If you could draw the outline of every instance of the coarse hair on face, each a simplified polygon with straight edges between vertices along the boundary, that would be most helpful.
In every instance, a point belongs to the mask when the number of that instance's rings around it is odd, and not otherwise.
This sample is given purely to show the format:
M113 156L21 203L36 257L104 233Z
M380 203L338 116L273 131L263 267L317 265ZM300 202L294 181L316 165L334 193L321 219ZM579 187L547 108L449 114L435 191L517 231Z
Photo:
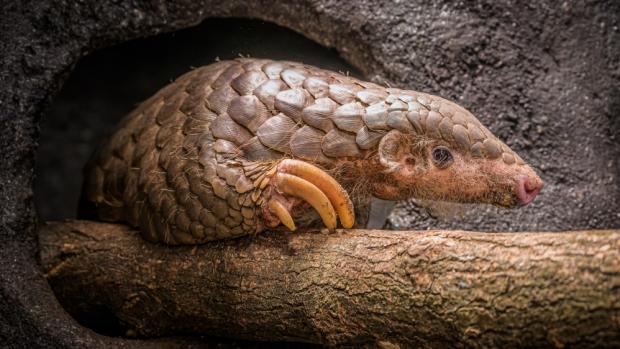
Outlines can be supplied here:
M411 198L425 200L464 203L486 203L504 207L513 207L522 205L523 201L518 192L523 186L523 177L537 184L540 180L533 170L526 165L504 163L501 158L492 159L482 156L476 156L458 144L425 134L404 133L394 129L384 135L375 152L363 164L357 166L358 174L351 174L345 165L337 169L340 177L345 180L347 176L353 178L364 178L359 186L353 186L358 193L389 200L401 200Z

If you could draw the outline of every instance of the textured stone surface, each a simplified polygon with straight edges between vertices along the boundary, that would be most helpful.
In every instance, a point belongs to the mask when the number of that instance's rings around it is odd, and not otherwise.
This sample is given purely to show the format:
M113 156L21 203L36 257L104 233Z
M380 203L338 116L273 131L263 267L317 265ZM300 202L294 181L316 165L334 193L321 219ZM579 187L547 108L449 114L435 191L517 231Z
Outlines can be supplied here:
M619 226L620 196L619 170L620 58L619 3L615 1L554 2L545 1L529 4L477 0L461 2L360 2L302 1L294 3L250 1L246 2L177 1L173 3L132 1L112 4L92 0L78 3L43 1L30 4L11 0L2 5L0 27L1 32L0 97L0 160L0 276L0 341L14 346L69 347L140 346L140 342L124 342L102 337L81 328L62 311L35 266L34 214L31 188L38 123L77 60L86 53L136 37L146 36L190 26L210 16L256 17L287 26L326 46L336 47L343 57L376 82L426 91L456 100L477 115L489 128L529 162L540 169L547 186L535 204L523 210L509 212L479 207L460 221L435 222L414 205L401 205L391 223L400 227L449 227L510 230L535 229L548 230ZM161 49L161 56L174 54Z

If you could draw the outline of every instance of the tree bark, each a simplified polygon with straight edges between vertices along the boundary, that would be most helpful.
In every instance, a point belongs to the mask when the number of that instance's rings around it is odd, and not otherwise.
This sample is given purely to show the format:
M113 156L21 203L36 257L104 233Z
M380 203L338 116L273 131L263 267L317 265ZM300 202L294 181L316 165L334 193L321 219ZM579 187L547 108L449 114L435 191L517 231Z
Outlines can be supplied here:
M362 230L293 233L271 232L248 238L184 247L156 245L145 241L131 228L121 225L81 221L47 223L40 227L41 263L47 279L65 308L76 317L114 315L133 333L142 336L162 336L174 334L202 334L255 340L308 342L334 346L400 348L527 347L620 347L620 230L562 232L558 233L485 233L454 231L409 232Z

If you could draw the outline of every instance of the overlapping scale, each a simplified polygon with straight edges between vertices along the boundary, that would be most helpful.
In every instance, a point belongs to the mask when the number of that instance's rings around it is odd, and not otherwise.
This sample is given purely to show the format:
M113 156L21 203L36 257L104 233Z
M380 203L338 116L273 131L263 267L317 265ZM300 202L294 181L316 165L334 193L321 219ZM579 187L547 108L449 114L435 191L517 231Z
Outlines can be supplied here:
M267 76L261 71L247 71L241 74L234 79L230 83L231 87L238 93L241 95L246 95L251 93L259 86L265 81L268 80Z
M290 153L290 139L293 133L297 131L298 127L296 122L289 117L281 113L270 118L257 129L256 134L261 142L263 144L269 148L276 150L283 153Z
M226 114L222 114L215 119L211 125L211 130L215 138L219 138L227 140L236 144L240 144L246 141L252 137L251 133L246 129L240 125L231 118Z
M255 133L259 126L263 124L268 118L272 116L271 112L267 108L255 95L245 95L233 99L230 104L228 110L228 115L238 123L244 126L253 133Z
M355 135L336 129L334 129L327 133L323 140L322 147L323 153L327 156L336 158L341 157L357 157L361 155L360 149L356 143Z
M281 112L290 117L297 122L301 121L302 111L306 105L307 97L307 92L300 88L295 88L281 91L276 95L275 100L275 109Z
M332 117L334 124L340 129L345 131L356 132L363 127L363 123L362 119L365 111L363 106L358 102L352 102L340 106L334 110Z
M302 119L306 124L324 131L329 132L334 127L333 122L331 117L336 109L339 105L329 98L320 98L315 100L315 102L302 110Z
M288 88L286 84L280 80L275 80L271 79L264 82L260 85L254 90L254 95L270 110L275 110L275 97L280 91Z
M308 74L306 70L298 68L290 68L283 70L280 74L281 79L292 89L301 88Z
M297 157L307 160L323 163L331 162L323 153L322 148L323 138L325 137L325 133L317 129L310 126L303 126L292 135L290 142L290 146L292 154Z

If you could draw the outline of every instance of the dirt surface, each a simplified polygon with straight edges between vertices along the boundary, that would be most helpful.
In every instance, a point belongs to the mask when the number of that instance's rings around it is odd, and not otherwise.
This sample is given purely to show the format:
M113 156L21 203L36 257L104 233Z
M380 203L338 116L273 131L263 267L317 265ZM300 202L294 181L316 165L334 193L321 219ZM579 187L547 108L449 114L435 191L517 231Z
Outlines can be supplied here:
M193 26L208 17L253 17L274 22L290 28L323 45L337 48L337 52L366 76L376 82L431 92L461 102L537 169L548 184L532 207L516 211L502 211L485 207L468 208L463 218L434 220L412 203L399 205L391 220L392 227L429 227L486 230L563 230L593 228L616 228L620 226L620 22L620 3L614 0L569 2L543 1L530 4L516 1L401 2L379 1L334 2L327 0L288 2L246 1L104 2L89 0L77 3L48 1L28 2L9 0L0 8L0 61L0 104L0 272L0 342L15 347L147 347L153 344L102 337L80 327L61 309L35 263L35 212L33 202L33 185L36 145L60 144L39 154L39 178L54 183L44 190L37 186L37 197L54 196L66 184L67 177L77 177L78 162L89 152L90 143L126 110L156 88L149 83L166 81L192 65L212 59L180 61L213 44L198 37L185 53L151 46L153 54L126 71L147 76L141 95L130 96L114 107L107 99L85 114L62 112L69 133L45 135L46 128L53 129L60 103L49 106L77 62L86 53L132 39ZM74 202L55 201L51 208L38 205L43 218L57 214L56 208L68 213ZM57 137L76 140L66 156L72 169L52 160L64 151ZM91 129L79 127L77 122L89 125L83 118L98 117L92 110L110 108L101 124L93 123ZM115 80L122 83L109 88L112 99L134 80ZM115 63L140 58L139 51L135 57L110 59L107 69L115 74ZM81 99L101 77L93 75L91 84L77 87ZM209 34L219 40L229 34L224 27L214 27ZM45 138L38 140L38 122L42 117L49 123L41 129ZM296 47L283 42L279 51L290 55ZM153 69L171 69L154 80ZM326 61L302 59L309 63L330 67ZM160 67L160 63L179 61L175 67ZM136 73L137 68L150 66L152 70ZM269 38L257 37L256 42L263 45ZM66 171L59 174L48 172L59 167Z

